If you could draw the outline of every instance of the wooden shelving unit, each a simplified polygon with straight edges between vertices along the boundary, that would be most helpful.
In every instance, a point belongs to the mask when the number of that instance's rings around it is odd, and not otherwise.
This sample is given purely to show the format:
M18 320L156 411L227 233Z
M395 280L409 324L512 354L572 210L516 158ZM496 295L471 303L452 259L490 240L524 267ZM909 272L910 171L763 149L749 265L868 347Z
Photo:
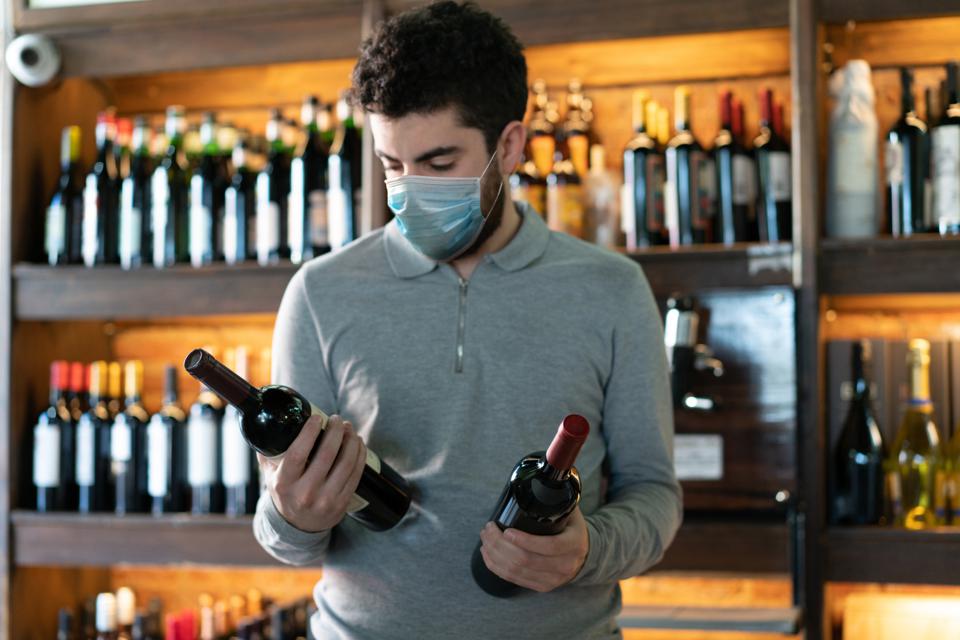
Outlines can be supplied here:
M824 240L821 244L820 267L820 289L822 294L837 295L923 293L960 293L960 238L922 235L908 238L883 238L856 240Z
M932 584L955 585L960 583L952 560L960 556L960 528L954 527L920 531L873 527L829 528L826 535L824 557L827 580L842 582L883 582L907 584Z

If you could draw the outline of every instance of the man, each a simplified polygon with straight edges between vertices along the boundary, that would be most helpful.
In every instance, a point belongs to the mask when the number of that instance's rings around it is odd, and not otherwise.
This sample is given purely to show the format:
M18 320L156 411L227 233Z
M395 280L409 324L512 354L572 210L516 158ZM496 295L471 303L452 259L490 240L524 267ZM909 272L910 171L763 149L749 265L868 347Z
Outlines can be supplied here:
M312 622L317 637L370 639L491 638L618 638L615 619L620 603L618 580L642 573L659 560L680 525L681 499L672 464L672 415L660 315L639 267L628 260L549 229L526 204L510 202L507 180L523 152L527 81L522 47L501 21L473 5L443 2L392 17L364 46L353 75L355 100L364 108L387 179L388 201L397 219L338 252L307 263L290 282L279 311L274 338L274 380L292 386L333 417L314 455L308 455L321 432L312 420L281 460L260 459L268 489L258 505L254 528L259 541L273 556L292 564L323 565L323 576L314 593L320 610ZM582 413L593 427L576 463L583 482L582 502L564 531L556 536L532 536L486 523L511 468L523 454L545 448L565 414ZM416 488L414 505L397 527L374 533L344 515L366 460L364 441ZM488 568L529 590L513 599L493 599L473 583L469 560L479 537Z

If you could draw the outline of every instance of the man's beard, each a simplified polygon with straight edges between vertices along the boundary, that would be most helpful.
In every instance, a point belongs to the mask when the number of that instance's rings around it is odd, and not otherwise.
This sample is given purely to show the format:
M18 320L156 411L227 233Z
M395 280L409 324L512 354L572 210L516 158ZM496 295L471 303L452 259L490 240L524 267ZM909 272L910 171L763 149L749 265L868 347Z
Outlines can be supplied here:
M502 222L506 195L506 185L501 174L496 171L491 174L498 180L488 180L485 184L481 184L481 208L484 205L492 207L478 236L472 244L455 259L457 260L472 256L477 253L480 249L494 234L499 228Z

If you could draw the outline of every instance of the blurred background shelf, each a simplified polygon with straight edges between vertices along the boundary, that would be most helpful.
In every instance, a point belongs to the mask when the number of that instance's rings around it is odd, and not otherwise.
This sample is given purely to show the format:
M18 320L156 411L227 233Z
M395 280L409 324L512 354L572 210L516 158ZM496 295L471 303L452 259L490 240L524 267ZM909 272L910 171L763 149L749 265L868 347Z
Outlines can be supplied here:
M825 549L826 576L828 580L846 582L871 582L917 584L958 584L957 560L960 556L960 527L955 527L921 531L874 527L828 528Z

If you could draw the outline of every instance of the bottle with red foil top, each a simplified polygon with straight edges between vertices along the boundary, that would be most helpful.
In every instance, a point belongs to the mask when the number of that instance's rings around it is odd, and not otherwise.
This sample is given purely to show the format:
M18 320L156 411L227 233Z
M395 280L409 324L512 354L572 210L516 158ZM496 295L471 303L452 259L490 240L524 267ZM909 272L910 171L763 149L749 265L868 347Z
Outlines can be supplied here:
M502 530L512 528L536 535L554 535L562 532L580 499L581 481L574 463L589 433L589 423L583 416L572 414L564 418L548 450L529 454L517 463L490 519ZM525 589L501 578L488 569L483 559L478 542L472 558L472 573L477 584L490 595L505 598L521 594Z

